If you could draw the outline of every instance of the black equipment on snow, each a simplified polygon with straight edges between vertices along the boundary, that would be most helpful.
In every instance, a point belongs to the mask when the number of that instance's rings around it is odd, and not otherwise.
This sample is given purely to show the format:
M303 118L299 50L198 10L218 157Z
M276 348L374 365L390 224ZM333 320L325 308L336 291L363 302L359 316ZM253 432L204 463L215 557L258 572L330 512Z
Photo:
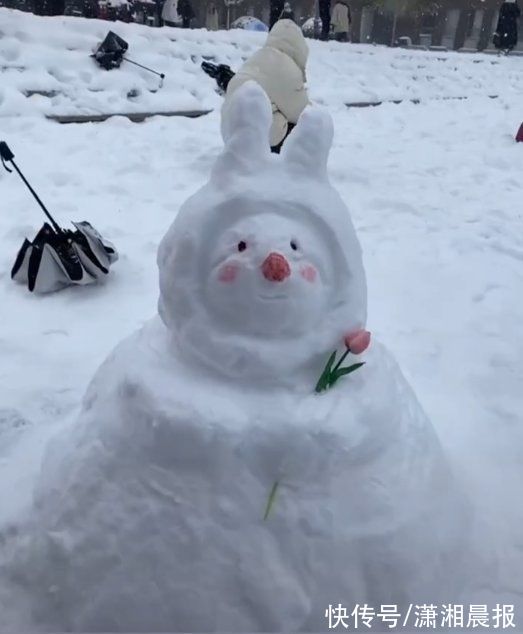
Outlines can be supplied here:
M217 82L219 89L224 93L226 92L228 84L235 74L229 66L224 64L217 65L210 62L204 61L201 65L202 70Z
M10 162L47 217L50 222L45 222L33 241L25 240L16 258L11 274L13 280L26 284L31 292L42 293L50 293L71 285L85 285L93 283L107 275L111 264L119 258L117 252L112 244L104 240L100 234L87 222L72 223L76 230L64 230L59 226L14 161L14 156L7 144L3 140L0 144L0 158L5 169L9 172L14 171L5 164Z
M91 55L100 66L106 70L110 70L114 68L118 68L124 60L158 76L163 80L166 74L153 70L124 56L127 51L129 46L127 42L110 30L106 37L98 46L93 54Z

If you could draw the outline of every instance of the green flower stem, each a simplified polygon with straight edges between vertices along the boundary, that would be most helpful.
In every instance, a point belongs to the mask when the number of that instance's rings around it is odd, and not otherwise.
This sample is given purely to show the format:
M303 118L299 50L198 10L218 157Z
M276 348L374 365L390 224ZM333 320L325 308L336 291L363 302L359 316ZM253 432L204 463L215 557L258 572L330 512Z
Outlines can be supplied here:
M321 375L315 388L315 392L319 393L323 391L328 388L331 371L331 369L336 357L336 350L330 356L324 369Z
M348 347L347 349L331 372L331 374L334 374L340 367L343 362L350 352L350 350Z
M365 362L356 363L340 370L342 364L351 351L348 345L345 351L334 367L332 367L336 356L336 349L331 355L315 388L315 393L321 393L334 385L341 376L345 376L349 374L363 366ZM267 520L273 507L280 482L276 479L271 489L267 501L263 521Z
M274 482L274 483L269 494L263 520L266 521L270 513L275 500L276 495L279 484L278 480Z

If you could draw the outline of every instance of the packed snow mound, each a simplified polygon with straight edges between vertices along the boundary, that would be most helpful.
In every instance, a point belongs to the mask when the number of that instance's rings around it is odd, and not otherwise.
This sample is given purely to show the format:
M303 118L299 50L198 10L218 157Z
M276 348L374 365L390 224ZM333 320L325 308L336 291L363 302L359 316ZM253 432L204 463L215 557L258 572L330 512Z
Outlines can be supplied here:
M215 82L201 71L200 64L204 59L227 64L234 70L263 45L267 35L238 29L215 32L170 28L152 28L141 25L109 22L71 17L40 17L0 7L0 116L41 115L61 115L211 109L220 107L221 98L215 91ZM310 41L311 54L308 66L309 94L314 102L340 108L344 103L393 99L414 99L477 95L510 95L523 93L523 71L520 58L494 59L486 55L462 55L455 53L429 53L370 46ZM104 71L89 57L111 28L129 43L129 58L167 75L161 88L159 78L124 61L118 70ZM332 69L336 69L336 81L332 80Z
M328 183L325 167L333 130L327 114L307 111L289 139L282 157L269 153L270 106L262 90L250 83L238 91L225 131L226 146L207 185L185 204L163 242L159 254L162 320L158 316L116 348L91 382L77 423L51 444L44 463L31 524L18 532L2 562L11 582L0 589L0 597L11 612L0 615L0 628L83 631L324 631L326 606L346 602L405 605L414 601L455 602L466 531L463 500L436 435L394 360L380 344L373 344L364 367L323 395L314 394L314 385L346 319L346 331L365 322L366 299L360 249L347 210ZM232 317L218 291L245 319L242 342L249 353L240 369L230 357L215 358L216 343L231 336L224 328ZM288 318L307 308L309 286L318 292L322 313L313 313L304 329L297 318L293 332ZM202 320L199 304L217 317L199 345L186 322ZM296 191L287 196L275 176L277 168L304 183L299 208ZM326 347L320 360L308 330L318 331ZM280 483L270 515L263 516L273 483ZM271 185L258 206L257 180ZM210 193L218 191L218 176L225 190L210 209ZM262 356L265 366L261 381L251 371ZM267 353L266 341L279 342L281 349ZM326 196L321 225L317 200ZM243 201L246 226L240 218L238 200ZM309 272L299 282L302 261ZM299 244L295 261L291 241ZM272 363L273 381L267 374Z
M324 631L326 607L331 603L404 604L428 598L438 604L457 601L456 574L463 556L462 508L444 457L429 424L394 361L381 346L374 344L364 369L325 395L313 395L313 386L297 394L283 388L261 389L211 377L183 363L163 323L157 319L119 346L98 373L87 394L79 423L52 446L44 466L33 524L10 564L16 601L23 597L34 622L15 625L56 631ZM281 482L270 515L263 519L273 482ZM4 621L2 630L15 624Z

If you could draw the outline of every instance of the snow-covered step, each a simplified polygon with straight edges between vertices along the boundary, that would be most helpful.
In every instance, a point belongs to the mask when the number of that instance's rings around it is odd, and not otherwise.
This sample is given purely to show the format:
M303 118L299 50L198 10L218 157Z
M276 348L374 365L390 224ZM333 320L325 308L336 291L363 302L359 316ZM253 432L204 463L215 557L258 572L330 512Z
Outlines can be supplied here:
M152 117L158 116L167 117L175 117L198 118L210 113L212 110L193 110L191 111L170 111L148 112L129 112L102 114L80 115L47 115L46 118L62 124L103 122L112 117L124 117L135 123L140 123Z

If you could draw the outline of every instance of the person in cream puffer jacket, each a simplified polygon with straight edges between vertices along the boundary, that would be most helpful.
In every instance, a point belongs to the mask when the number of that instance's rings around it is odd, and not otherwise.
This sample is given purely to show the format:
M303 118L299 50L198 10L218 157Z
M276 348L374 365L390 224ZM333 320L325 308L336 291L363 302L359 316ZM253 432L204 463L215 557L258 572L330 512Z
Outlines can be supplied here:
M296 124L301 114L309 102L306 86L306 75L305 70L308 57L308 47L300 28L292 20L284 19L276 22L269 34L265 45L248 59L228 84L223 107L224 115L229 106L232 94L245 82L253 80L261 86L271 101L273 113L272 126L270 132L270 144L273 151L278 152L287 135Z
M334 28L335 39L342 42L349 40L349 34L351 22L352 21L350 7L347 0L338 0L334 7L331 18L331 24Z

